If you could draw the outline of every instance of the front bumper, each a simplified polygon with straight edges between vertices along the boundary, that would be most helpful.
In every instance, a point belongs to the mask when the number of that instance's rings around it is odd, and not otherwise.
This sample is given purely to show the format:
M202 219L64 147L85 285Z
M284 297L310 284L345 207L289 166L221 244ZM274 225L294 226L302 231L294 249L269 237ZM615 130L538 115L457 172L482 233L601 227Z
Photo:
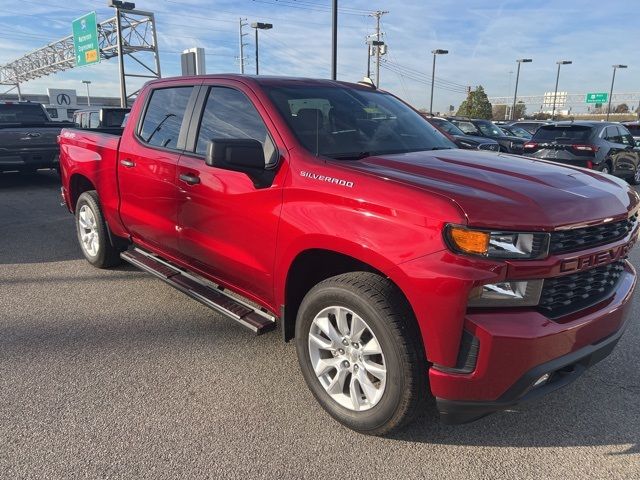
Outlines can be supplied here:
M636 281L635 272L628 262L624 274L612 296L592 307L555 322L534 311L520 311L468 314L465 318L465 329L478 339L480 346L475 370L468 375L442 371L435 366L429 372L431 389L436 399L443 422L452 424L469 422L493 412L498 411L551 392L573 381L588 368L603 359L611 352L622 335L626 326L626 316ZM545 383L534 387L535 383L545 374L551 375Z

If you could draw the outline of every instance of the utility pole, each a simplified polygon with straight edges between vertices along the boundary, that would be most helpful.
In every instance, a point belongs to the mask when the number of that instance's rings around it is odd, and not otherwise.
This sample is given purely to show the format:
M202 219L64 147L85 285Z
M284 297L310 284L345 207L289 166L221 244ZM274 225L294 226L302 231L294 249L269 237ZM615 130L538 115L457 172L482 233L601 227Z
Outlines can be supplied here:
M331 70L332 80L337 80L337 53L338 19L338 0L333 0L332 3L332 51Z
M624 69L628 68L627 65L626 65L619 64L611 66L613 67L613 74L610 92L609 97L606 120L609 121L609 119L611 108L613 92L616 74L616 70L619 69Z
M126 109L127 105L127 99L126 84L124 62L123 41L122 34L121 13L120 8L116 7L116 32L117 38L118 60L119 67L120 87L121 107Z
M387 11L375 11L369 15L376 18L376 40L381 43L381 17L384 15L390 13ZM376 48L376 87L380 87L380 71L381 51L381 47L379 44Z
M248 35L248 34L243 33L243 27L248 26L248 23L246 23L247 18L239 18L239 43L240 59L239 57L240 63L240 70L241 74L245 74L244 67L244 63L245 59L244 54L244 46L248 44L244 44L244 37Z

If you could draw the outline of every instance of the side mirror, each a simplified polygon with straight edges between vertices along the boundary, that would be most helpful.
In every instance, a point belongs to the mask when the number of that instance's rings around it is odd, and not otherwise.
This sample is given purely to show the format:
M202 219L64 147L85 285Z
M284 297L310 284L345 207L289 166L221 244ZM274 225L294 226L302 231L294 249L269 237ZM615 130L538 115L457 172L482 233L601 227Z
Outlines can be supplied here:
M261 171L265 169L264 149L259 141L252 139L213 139L208 142L205 161L207 165L219 168L247 173L250 172Z
M205 162L208 166L245 173L253 182L256 188L266 188L272 185L277 171L276 162L271 166L266 166L264 149L262 145L259 141L252 139L212 139L207 144ZM273 150L273 155L277 155L277 150Z

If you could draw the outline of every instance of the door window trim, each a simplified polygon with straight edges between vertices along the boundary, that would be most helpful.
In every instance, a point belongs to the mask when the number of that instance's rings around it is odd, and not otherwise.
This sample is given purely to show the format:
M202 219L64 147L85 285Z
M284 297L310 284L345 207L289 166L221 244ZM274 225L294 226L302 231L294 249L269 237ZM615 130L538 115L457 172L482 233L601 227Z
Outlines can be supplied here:
M163 85L157 88L152 88L147 92L142 109L141 114L138 119L134 132L134 137L138 143L149 149L173 153L181 153L185 151L186 140L189 127L197 98L201 89L201 84L192 83L188 84L181 83L173 85ZM172 89L178 88L193 88L186 106L175 148L165 147L150 144L142 138L141 133L144 120L154 93L159 90Z

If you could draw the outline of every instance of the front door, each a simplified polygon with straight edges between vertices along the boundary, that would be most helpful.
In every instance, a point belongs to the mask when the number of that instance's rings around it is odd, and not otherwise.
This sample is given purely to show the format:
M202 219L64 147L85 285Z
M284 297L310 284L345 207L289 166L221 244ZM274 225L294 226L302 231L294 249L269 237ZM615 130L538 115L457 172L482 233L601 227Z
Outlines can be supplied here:
M263 145L266 166L279 161L277 136L269 132L265 120L254 103L257 100L235 87L206 85L201 118L198 131L193 137L193 151L180 157L178 172L178 184L181 196L178 215L180 229L179 246L181 253L198 269L248 295L269 300L273 294L273 271L278 223L282 201L282 182L285 175L285 165L279 165L273 184L263 187L256 187L250 177L243 173L212 167L205 164L204 158L208 141L212 139L256 139Z
M177 219L178 192L176 182L178 161L184 148L187 124L185 116L191 97L195 95L193 86L177 86L153 90L144 110L142 122L131 135L123 136L119 150L118 179L121 195L120 213L122 221L136 242L162 252L176 255L178 246Z

